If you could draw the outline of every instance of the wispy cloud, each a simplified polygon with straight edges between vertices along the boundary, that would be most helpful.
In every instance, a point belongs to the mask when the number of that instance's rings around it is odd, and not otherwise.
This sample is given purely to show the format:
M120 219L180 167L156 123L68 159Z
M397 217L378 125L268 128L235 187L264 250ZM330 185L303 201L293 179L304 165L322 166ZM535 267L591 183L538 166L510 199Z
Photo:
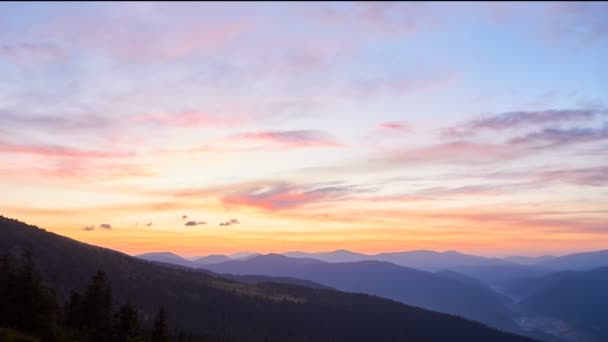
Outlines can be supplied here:
M504 145L492 143L480 143L471 141L461 140L448 143L437 144L425 147L405 149L389 152L386 158L389 163L396 163L400 164L407 163L426 163L430 162L445 163L484 163L511 159L518 156L516 149L507 149Z
M252 132L242 133L233 136L229 139L237 141L255 141L291 147L338 147L342 145L337 142L328 134L322 131L316 130L289 130L287 131L272 131Z
M5 110L0 110L0 125L14 129L38 129L42 131L56 130L66 132L73 130L96 130L112 126L112 122L106 118L96 115L83 115L72 113L67 113L61 116L49 115L18 114L14 111Z
M352 7L350 11L341 10L331 3L327 3L322 5L316 4L313 6L302 4L306 11L304 13L317 22L330 27L345 27L349 29L365 35L402 36L414 33L428 24L429 18L426 8L426 4L418 3L371 2L363 3L351 3Z
M410 127L406 124L399 122L385 122L380 124L379 123L378 127L383 130L389 130L402 132L406 132L410 130Z
M455 138L468 137L476 135L485 131L501 131L518 128L526 128L542 126L550 124L552 125L562 123L578 123L588 121L602 114L608 113L604 110L578 109L565 109L561 110L523 111L508 112L491 115L489 115L466 122L460 125L447 128L443 130L442 134L446 137Z
M61 60L67 57L67 52L58 46L46 43L21 42L9 44L10 43L0 43L0 57L5 57L15 63L49 63Z
M535 178L540 182L557 182L577 185L594 186L603 186L608 185L608 167L595 167L593 168L580 168L572 169L550 170L540 172Z
M107 230L111 230L112 228L113 227L109 224L105 223L104 224L100 224L99 227L101 229Z
M98 8L94 11L85 11L70 12L52 21L40 25L36 29L45 31L47 37L58 40L62 38L70 43L72 48L88 49L105 53L114 58L126 60L136 60L140 62L165 62L194 55L200 56L222 47L243 33L253 24L244 18L233 19L225 15L221 6L194 4L159 4L142 5L124 4L119 5L121 16L115 16L115 8ZM147 43L154 37L154 44ZM106 27L100 31L98 27ZM171 20L177 17L181 20ZM200 20L201 16L206 20Z
M132 152L99 151L91 150L86 150L63 146L47 144L45 145L31 145L17 144L6 142L0 142L0 153L30 154L48 157L60 157L83 158L120 158L131 157L136 154Z
M134 123L139 123L152 124L164 126L173 126L187 128L214 127L223 126L227 127L240 125L245 119L239 115L215 115L203 112L190 111L188 112L166 113L157 113L136 115L131 117L130 120Z
M593 142L607 140L608 138L608 124L606 124L600 128L574 128L564 129L548 128L540 131L517 137L511 139L509 143L513 145L527 145L539 148L552 148L581 143Z
M309 185L299 185L288 183L276 183L264 185L255 186L223 196L221 201L225 204L231 206L238 206L255 207L271 211L289 209L303 206L308 204L325 201L335 200L346 196L364 192L368 192L372 190L356 186L330 185L315 184Z

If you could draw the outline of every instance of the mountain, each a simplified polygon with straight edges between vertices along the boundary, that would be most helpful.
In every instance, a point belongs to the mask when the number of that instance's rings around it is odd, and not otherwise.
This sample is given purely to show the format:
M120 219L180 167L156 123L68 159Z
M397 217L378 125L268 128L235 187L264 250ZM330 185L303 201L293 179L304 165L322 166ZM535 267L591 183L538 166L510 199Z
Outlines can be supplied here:
M515 263L523 265L533 265L538 264L542 262L548 261L557 258L554 256L549 255L546 255L542 256L533 257L523 256L513 256L504 258L502 259L508 262Z
M199 266L213 264L219 263L232 260L232 259L227 256L223 255L209 255L204 257L203 257L193 260L193 262Z
M556 270L587 270L601 267L608 266L608 250L600 250L602 251L589 252L572 254L559 257L539 263L540 266Z
M378 254L374 256L374 260L387 261L398 265L431 271L438 271L444 269L455 269L468 266L485 266L502 265L508 263L503 260L464 254L454 251L438 252L426 250L417 250L417 251L386 253Z
M235 260L241 260L250 258L261 254L253 252L238 252L240 253L235 253L228 255L229 258Z
M508 288L521 279L545 275L551 273L550 269L535 265L523 265L511 263L504 263L506 264L488 265L477 265L454 267L452 270L470 277L478 279L489 285L496 290L501 292Z
M365 293L393 299L404 303L442 312L454 314L512 331L517 331L517 327L511 319L509 311L506 306L508 299L485 287L473 286L461 281L410 268L395 265L387 262L369 261L342 263L330 263L308 258L291 258L277 254L268 254L241 261L230 261L204 267L215 272L227 274L279 276L304 279L345 291Z
M474 286L480 288L489 289L489 286L480 280L476 278L468 276L464 274L449 270L440 270L442 271L435 272L435 274L444 277L464 283L470 286Z
M194 262L181 257L173 253L167 252L155 252L151 253L148 253L134 256L137 258L149 261L161 262L162 263L178 265L187 267L192 268L197 268L198 264Z
M201 271L163 266L111 250L86 244L13 220L0 217L0 254L20 254L25 248L32 252L34 265L47 285L55 289L65 298L71 289L82 291L93 274L100 269L104 270L112 286L113 297L120 302L130 301L142 310L142 315L149 317L162 305L168 309L169 317L176 328L214 336L225 336L240 341L401 341L409 340L423 342L460 341L490 341L503 342L530 341L530 339L496 330L479 323L448 315L424 310L373 296L283 284L269 283L247 284L221 278Z
M454 251L438 252L427 250L420 250L399 252L383 253L372 255L357 253L346 250L338 250L331 252L312 253L300 252L292 252L282 253L286 256L296 258L309 258L316 259L327 262L353 262L369 260L382 261L390 262L397 265L435 272L440 270L468 266L475 266L504 265L510 263L501 259L489 258L464 254Z
M282 254L288 257L295 258L305 258L316 259L327 262L353 262L367 260L374 260L372 256L359 253L352 252L347 250L335 250L337 251L329 252L310 253L304 252L287 252Z
M531 320L550 322L562 331L562 335L566 334L579 341L587 341L591 342L608 341L608 266L587 271L567 271L554 273L547 276L528 280L527 284L520 284L519 292L526 297L519 303L529 314Z

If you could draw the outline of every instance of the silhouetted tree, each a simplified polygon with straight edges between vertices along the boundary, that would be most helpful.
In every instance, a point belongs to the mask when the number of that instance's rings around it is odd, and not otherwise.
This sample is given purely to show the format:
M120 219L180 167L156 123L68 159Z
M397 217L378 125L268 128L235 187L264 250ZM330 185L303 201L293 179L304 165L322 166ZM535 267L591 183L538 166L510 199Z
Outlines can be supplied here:
M113 335L113 342L131 342L140 341L143 339L140 333L140 330L138 316L136 309L128 302L117 311L114 318Z
M86 290L82 302L82 316L84 328L88 330L89 340L93 342L105 342L109 341L111 337L112 317L112 296L111 289L104 271L100 270L93 276L91 283Z
M0 263L0 326L8 326L24 332L31 333L42 338L46 341L53 341L57 339L60 311L54 293L42 284L40 278L35 271L32 254L29 250L24 250L21 264L13 264L9 257L4 257Z
M165 307L160 307L157 315L154 320L154 324L152 333L152 337L151 342L168 342L169 338L167 322L167 315Z

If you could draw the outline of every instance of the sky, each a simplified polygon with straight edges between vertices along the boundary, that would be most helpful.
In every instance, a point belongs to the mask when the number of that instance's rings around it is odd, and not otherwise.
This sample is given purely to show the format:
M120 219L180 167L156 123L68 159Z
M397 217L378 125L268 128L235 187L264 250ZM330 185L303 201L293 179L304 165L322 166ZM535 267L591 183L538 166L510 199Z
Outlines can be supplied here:
M608 2L447 3L294 3L7 3L0 3L0 213L78 240L134 254L167 250L186 256L247 251L268 252L349 250L370 253L423 249L448 250L491 256L560 254L608 248Z

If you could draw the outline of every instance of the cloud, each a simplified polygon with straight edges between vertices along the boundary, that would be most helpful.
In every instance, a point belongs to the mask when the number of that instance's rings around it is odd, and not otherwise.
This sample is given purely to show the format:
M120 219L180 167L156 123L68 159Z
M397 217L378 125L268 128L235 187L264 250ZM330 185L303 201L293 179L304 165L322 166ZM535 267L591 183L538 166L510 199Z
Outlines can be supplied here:
M111 225L107 224L100 224L97 228L104 230L111 230ZM96 227L95 225L89 225L91 226L86 226L82 228L85 231L92 231L96 229Z
M135 155L134 153L128 152L101 151L89 150L85 150L74 148L57 145L45 144L47 145L30 145L16 144L0 141L0 153L30 154L48 157L88 158L122 158L131 157Z
M390 130L404 132L411 130L409 126L400 122L383 122L385 123L381 123L378 127L381 129L386 130Z
M206 222L202 221L189 221L185 223L185 226L192 226L203 225L207 224Z
M150 222L145 225L147 226L152 226L153 224L154 223Z
M271 211L289 209L298 207L317 202L335 200L353 194L370 191L369 189L363 189L357 186L326 185L322 184L298 185L284 182L280 183L262 184L258 186L254 186L226 195L222 199L223 203L230 206L240 206L255 207Z
M204 4L185 4L178 6L171 4L150 4L125 4L119 7L109 6L102 8L69 11L49 22L42 22L36 29L45 33L46 38L70 42L75 49L101 52L117 59L142 63L166 62L190 56L203 56L216 51L241 35L251 27L250 17L241 17L225 16L225 7ZM122 15L116 15L117 9ZM151 38L155 44L150 44ZM105 30L98 30L102 26Z
M182 220L184 220L188 218L188 216L186 215L182 215Z
M238 224L240 224L240 221L237 219L231 219L228 221L222 222L218 225L221 226L228 226Z
M136 115L131 117L130 120L135 123L142 123L159 125L164 126L171 126L189 128L203 127L234 126L241 125L245 119L239 115L213 115L208 113L192 111L187 112L167 113L157 113Z
M535 126L541 126L549 124L580 122L591 120L597 116L607 113L605 110L577 109L565 109L563 110L524 111L507 112L486 116L472 120L456 126L447 128L442 131L443 137L454 138L469 137L480 133L484 131L503 131L518 128L527 128Z
M575 169L553 170L543 171L536 176L537 182L559 182L569 184L589 186L603 186L608 185L608 167L596 167L594 168L581 168Z
M18 113L15 111L2 110L0 113L0 126L23 129L30 128L39 129L43 131L54 130L65 132L69 132L75 130L93 130L105 127L110 127L111 123L108 119L95 115L83 115L76 113L69 112L61 116L53 115L41 115Z
M517 149L510 149L501 144L485 143L481 143L463 140L447 143L437 144L425 147L410 149L403 149L391 152L387 157L387 162L400 164L407 163L420 163L435 162L458 163L483 163L515 158L519 155Z
M412 72L402 72L398 74L393 73L387 76L378 75L363 79L355 80L345 91L346 94L357 99L364 97L379 95L388 95L393 96L417 92L432 91L443 88L451 84L457 80L459 76L455 71L436 71L428 72L416 70Z
M509 143L513 145L527 145L538 148L552 148L581 143L600 141L608 139L608 124L606 124L600 128L574 128L564 129L548 128L521 136L510 139Z
M252 132L238 134L231 137L230 140L241 141L253 141L266 142L278 145L286 146L294 148L301 147L337 147L342 146L326 133L318 130L290 130L288 131L274 131Z
M351 7L349 11L340 10L335 4L330 3L309 5L311 4L301 4L304 8L304 13L317 22L325 25L330 26L334 29L343 28L352 32L358 32L357 36L402 36L414 33L427 23L429 18L426 9L426 4L416 3L374 2L365 2L358 3L351 3Z
M57 61L67 57L66 51L55 45L26 42L20 42L11 44L5 43L0 43L0 56L3 56L15 63L48 63Z

